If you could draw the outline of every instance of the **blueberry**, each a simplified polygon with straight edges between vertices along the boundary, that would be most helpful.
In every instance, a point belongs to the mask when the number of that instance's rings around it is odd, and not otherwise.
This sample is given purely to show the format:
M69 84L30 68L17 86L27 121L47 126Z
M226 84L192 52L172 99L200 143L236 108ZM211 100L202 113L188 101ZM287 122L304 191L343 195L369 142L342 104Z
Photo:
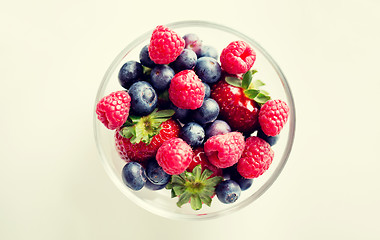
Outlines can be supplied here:
M232 180L225 180L218 184L215 191L218 198L221 202L227 204L234 203L239 197L241 193L241 190L239 184Z
M145 116L149 114L156 108L157 104L157 95L155 91L152 86L148 83L144 81L140 81L135 83L133 83L128 92L131 98L131 110L134 115L143 116Z
M219 58L217 51L214 47L208 46L202 46L198 52L197 51L197 56L198 58L205 57L210 57L215 59L218 60L218 56Z
M202 126L197 123L193 122L190 122L186 124L181 128L179 136L192 147L197 147L203 144L203 142L205 138L205 132Z
M145 184L145 187L150 190L154 191L159 190L165 188L166 184L159 185L153 184L148 178Z
M272 146L276 144L279 138L279 135L273 136L268 136L260 129L259 128L257 135L257 137L261 138L270 144L270 146Z
M238 172L235 165L233 166L228 168L224 168L223 171L223 176L225 180L233 180L237 183L239 184L241 190L244 191L251 187L252 183L253 183L253 179L248 179L241 176Z
M157 161L155 159L151 159L147 164L146 169L146 175L150 182L156 185L165 185L170 181L171 175L167 174L162 168L162 167L158 165Z
M150 47L147 45L143 47L140 52L139 59L140 57L140 62L145 66L151 68L155 67L156 65L151 59L149 55L148 47Z
M146 182L146 176L144 168L138 163L136 162L129 162L123 167L122 172L122 178L124 183L130 188L135 191L139 190L143 188Z
M128 89L132 84L140 79L143 75L143 68L141 64L141 63L134 61L129 61L123 65L120 70L118 76L120 85L125 88Z
M193 33L191 33L184 35L183 38L185 41L185 49L190 49L194 51L194 52L198 54L199 50L200 50L202 45L202 41L200 39L197 35Z
M208 99L205 99L201 107L193 111L193 120L202 125L206 125L208 123L215 121L218 116L219 112L219 106L217 102L211 98L206 98Z
M205 95L204 99L209 98L211 94L211 90L209 85L207 83L203 82L202 82L205 88Z
M150 75L151 79L151 85L158 91L163 91L169 88L169 87L171 80L175 74L174 70L170 67L167 65L156 65L152 70Z
M193 69L197 61L197 56L193 50L189 49L184 49L174 62L171 63L171 65L176 72L179 72L183 70Z
M173 118L177 119L183 123L190 121L191 110L189 109L185 109L179 108L172 103L171 102L170 108L174 110L175 111L175 115L174 113Z
M209 83L207 84L212 84L216 82L220 79L221 75L221 67L218 62L214 58L208 57L203 57L199 58L195 66L194 70L198 77L204 82Z
M231 127L225 121L221 120L215 120L213 123L206 128L206 137L209 138L216 135L223 134L230 132L231 132Z

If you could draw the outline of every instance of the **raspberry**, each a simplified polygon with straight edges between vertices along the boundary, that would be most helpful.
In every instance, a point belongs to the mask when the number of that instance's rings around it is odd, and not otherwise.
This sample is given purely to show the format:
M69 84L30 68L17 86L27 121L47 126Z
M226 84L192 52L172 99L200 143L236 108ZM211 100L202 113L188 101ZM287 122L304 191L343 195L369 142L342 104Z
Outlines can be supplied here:
M259 115L259 122L263 132L267 135L270 136L274 136L278 135L287 121L289 113L289 108L287 104L283 101L281 100L269 100L264 104L260 110Z
M130 104L131 99L128 93L124 91L118 91L110 94L104 97L97 103L96 112L100 121L109 129L113 130L123 125L129 116Z
M184 48L185 44L185 40L178 35L178 34L166 27L161 25L156 27L152 34L150 41L149 48L148 46L149 55L152 61L157 64L168 64L174 61L180 54Z
M239 74L247 72L253 65L256 59L256 53L246 42L242 41L235 41L230 43L227 47L223 49L220 56L221 66L225 71L231 74Z
M205 94L205 88L203 84L193 70L183 70L175 75L172 79L170 84L169 91L169 98L175 106L184 109L190 109L194 110L202 106Z
M273 151L268 143L262 139L258 137L253 136L246 139L246 146L243 153L241 158L238 162L237 166L237 170L240 174L242 176L249 179L256 178L263 174L269 167L272 162L274 155Z
M239 132L230 132L228 133L214 136L208 139L204 145L204 150L209 161L214 165L219 168L226 168L231 166L238 162L243 152L245 145L244 139L243 135Z
M168 140L161 145L157 152L156 157L158 163L162 168L165 172L171 175L175 175L180 174L185 171L190 164L193 158L193 152L191 147L184 141L180 138L173 138Z

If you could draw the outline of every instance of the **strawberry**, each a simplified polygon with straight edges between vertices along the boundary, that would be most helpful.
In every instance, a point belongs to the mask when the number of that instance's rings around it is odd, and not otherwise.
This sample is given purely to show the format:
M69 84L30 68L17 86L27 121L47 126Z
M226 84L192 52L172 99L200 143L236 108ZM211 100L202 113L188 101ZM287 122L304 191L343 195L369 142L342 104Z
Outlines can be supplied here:
M215 166L210 163L204 151L203 147L199 147L193 150L194 154L194 155L192 160L190 164L187 169L187 171L191 172L196 166L200 164L202 168L202 170L207 169L211 171L212 171L212 175L210 177L218 176L222 176L223 174L222 169Z
M242 76L236 75L224 75L221 80L212 87L211 96L218 104L220 108L220 117L226 121L231 126L232 130L247 133L253 133L259 126L258 118L260 105L270 99L267 92L266 92L257 88L265 84L259 80L252 81L252 77L256 70L250 70Z
M157 111L156 108L150 115L142 117L130 116L127 121L115 134L115 138L116 148L121 158L128 162L133 161L144 162L149 159L155 157L157 151L164 142L174 137L178 137L180 126L176 121L170 118L175 112L172 110L167 110Z

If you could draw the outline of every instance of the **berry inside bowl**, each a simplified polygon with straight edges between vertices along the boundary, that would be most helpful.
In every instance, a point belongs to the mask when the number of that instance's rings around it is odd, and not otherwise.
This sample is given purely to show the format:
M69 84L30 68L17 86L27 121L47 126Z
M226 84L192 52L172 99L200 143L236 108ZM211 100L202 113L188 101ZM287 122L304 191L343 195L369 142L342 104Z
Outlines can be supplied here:
M152 30L145 33L127 45L115 59L108 69L99 87L96 97L94 115L94 132L96 144L103 164L107 173L118 188L132 201L141 207L155 214L172 219L207 219L223 216L243 208L258 199L275 181L287 162L293 143L295 131L295 111L293 99L287 80L279 67L266 51L253 39L231 28L213 23L201 21L184 21L165 25L170 31L174 31L178 36L170 35L165 28L155 29L157 38L169 35L175 49L160 46L164 40L152 38ZM164 129L168 132L159 147L152 149L134 148L143 137L136 138L137 121L145 121L150 123L158 119L159 130ZM244 93L255 103L246 102L243 112L224 102L226 95L238 92ZM204 185L209 195L197 194L197 183L187 192L175 182L203 178L204 182L214 176ZM160 177L160 185L152 179L153 170L158 165L171 177ZM134 143L132 151L134 156L124 156L123 149L125 138ZM127 111L106 116L108 112L119 108L125 106ZM181 92L183 82L191 86L189 91ZM160 141L152 139L155 134L146 132L151 138L147 142ZM262 159L251 157L256 154L266 155ZM253 114L257 117L253 123L248 120ZM138 99L141 92L145 93L145 100ZM162 179L169 179L169 184L162 185ZM148 156L149 151L153 152L154 157ZM198 164L205 158L207 163ZM126 167L126 162L134 162ZM192 91L193 95L185 95ZM277 111L281 116L275 116ZM106 99L112 92L112 96Z

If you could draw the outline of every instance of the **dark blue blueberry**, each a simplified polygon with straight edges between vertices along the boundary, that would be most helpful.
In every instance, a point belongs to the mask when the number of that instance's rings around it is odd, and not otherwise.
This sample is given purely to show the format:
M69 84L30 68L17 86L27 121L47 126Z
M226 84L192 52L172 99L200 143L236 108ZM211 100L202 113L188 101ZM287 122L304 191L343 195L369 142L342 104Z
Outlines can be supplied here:
M232 180L226 180L221 182L217 185L217 186L215 191L218 198L221 202L227 204L234 203L239 197L241 193L241 190L239 184Z
M146 175L150 182L156 185L165 185L170 181L171 175L167 174L162 168L162 167L158 165L157 161L155 159L151 159L147 164L146 169Z
M122 172L122 178L124 183L131 189L136 191L141 189L144 187L146 180L146 176L144 168L138 163L136 162L129 162L123 167Z
M241 190L244 191L251 187L252 183L253 183L253 179L248 179L241 176L238 172L235 165L233 166L228 168L224 168L223 171L223 176L225 180L233 180L237 183L239 184Z
M165 188L166 184L160 185L153 184L148 178L145 184L145 187L150 190L154 191L159 190Z
M215 59L218 60L218 54L217 50L213 47L209 46L202 46L198 52L197 54L198 58L205 57L210 57Z
M202 42L198 36L199 35L197 35L193 33L190 33L185 35L184 34L183 38L185 41L185 49L189 49L193 50L197 55L200 50L202 45Z
M225 121L221 120L215 120L213 123L206 128L206 137L209 138L216 135L223 134L230 132L231 132L231 128L230 127Z
M205 88L205 95L204 99L209 98L211 94L211 90L209 85L207 83L203 82L202 82Z
M157 104L157 95L155 91L152 86L148 83L144 81L140 81L135 83L133 83L128 92L131 98L131 111L133 115L144 116L148 115L149 114L156 108Z
M133 83L137 81L142 77L143 77L143 69L142 65L138 62L134 61L129 61L123 65L120 70L119 73L118 77L120 85L125 88L128 89Z
M268 136L260 129L259 128L257 135L260 139L261 138L270 144L270 146L272 146L276 144L279 138L279 135L273 136Z
M194 121L204 126L208 123L215 121L219 114L219 106L217 102L211 98L206 98L208 99L205 99L201 107L193 111L192 118L193 116Z
M193 69L195 67L197 60L197 56L195 52L193 50L189 49L184 49L174 62L171 63L171 65L176 72L179 72L183 70Z
M179 108L172 103L171 102L170 108L174 110L175 111L175 115L174 113L173 118L177 119L183 123L189 122L190 120L191 110L187 109L185 109Z
M197 147L203 144L205 137L205 132L202 126L197 123L193 122L190 122L186 124L181 128L179 136L192 147Z
M209 83L207 84L212 84L216 82L220 79L221 75L221 67L218 62L214 58L208 57L203 57L199 58L195 66L194 70L198 77L204 82Z
M148 46L147 44L146 46L144 46L140 52L140 54L139 56L141 64L147 67L151 68L155 67L156 64L152 61L149 55Z
M171 80L175 74L174 70L170 67L167 65L157 65L157 66L153 68L150 75L151 79L151 85L158 91L163 91L169 88L169 87Z

